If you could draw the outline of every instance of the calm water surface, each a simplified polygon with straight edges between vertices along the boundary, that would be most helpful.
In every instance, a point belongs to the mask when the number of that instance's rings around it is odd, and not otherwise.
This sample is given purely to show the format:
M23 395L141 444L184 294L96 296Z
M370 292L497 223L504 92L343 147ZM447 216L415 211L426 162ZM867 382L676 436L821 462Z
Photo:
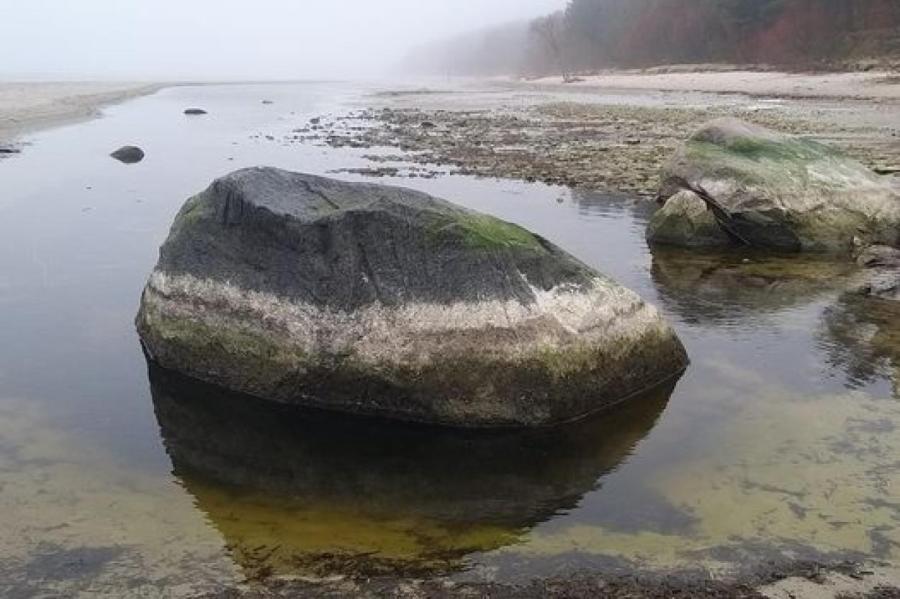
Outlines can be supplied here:
M173 597L274 575L397 574L513 579L585 568L731 569L781 557L895 559L900 538L900 322L891 306L859 300L843 291L855 275L847 265L797 258L704 255L648 249L642 236L651 207L627 198L522 183L453 176L395 181L513 221L544 235L661 307L688 347L694 363L679 383L596 420L544 433L464 434L275 409L146 367L132 323L140 293L175 214L185 199L231 169L262 164L315 173L364 165L363 150L336 150L282 142L312 116L364 107L373 88L335 84L180 87L109 109L103 119L33 135L25 152L0 164L0 596L27 597L40 590L96 596L157 595L164 586ZM120 165L106 155L126 142L143 146L148 157L137 166ZM210 110L207 117L187 118L181 112L192 105Z

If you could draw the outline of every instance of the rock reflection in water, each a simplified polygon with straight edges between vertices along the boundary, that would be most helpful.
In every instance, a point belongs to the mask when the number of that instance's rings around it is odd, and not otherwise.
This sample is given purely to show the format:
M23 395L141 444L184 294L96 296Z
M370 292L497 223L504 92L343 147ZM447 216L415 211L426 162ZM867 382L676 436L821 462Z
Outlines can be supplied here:
M459 431L401 425L280 407L201 384L150 365L150 379L155 411L175 474L225 538L232 554L251 579L271 574L408 573L451 571L465 567L466 554L493 550L516 542L528 529L576 506L583 495L602 484L602 477L622 463L653 427L668 402L674 383L591 420L556 429L533 431Z
M885 379L891 382L894 396L900 398L900 302L865 296L851 291L842 295L836 303L825 310L822 317L823 326L819 335L820 346L824 349L828 363L832 368L845 374L847 388L856 389Z
M720 323L759 318L767 314L808 304L823 296L846 287L859 270L853 263L834 258L767 254L737 249L725 252L715 252L659 247L653 250L652 278L660 293L663 302L688 322Z
M571 190L572 198L578 209L580 214L584 216L610 216L617 217L623 215L631 216L635 223L644 227L658 208L656 203L646 198L606 192L599 192L586 189L576 188Z

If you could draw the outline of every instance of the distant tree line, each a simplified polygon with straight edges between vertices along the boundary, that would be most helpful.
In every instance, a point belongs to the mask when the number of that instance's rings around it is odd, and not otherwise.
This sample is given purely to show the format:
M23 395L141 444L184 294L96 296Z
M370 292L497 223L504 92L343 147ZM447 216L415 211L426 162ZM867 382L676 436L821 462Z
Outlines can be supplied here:
M462 45L456 40L427 50L419 58L420 66L437 66L456 74L516 74L531 75L558 74L565 75L611 67L641 67L685 63L719 63L812 66L872 57L900 57L900 0L571 0L565 10L527 24L518 24L469 36Z
M643 66L666 63L724 62L743 63L800 64L842 59L858 51L866 52L865 40L856 39L856 34L871 35L871 51L880 52L884 42L899 44L900 0L572 0L564 15L572 44L569 58L580 68L611 66Z

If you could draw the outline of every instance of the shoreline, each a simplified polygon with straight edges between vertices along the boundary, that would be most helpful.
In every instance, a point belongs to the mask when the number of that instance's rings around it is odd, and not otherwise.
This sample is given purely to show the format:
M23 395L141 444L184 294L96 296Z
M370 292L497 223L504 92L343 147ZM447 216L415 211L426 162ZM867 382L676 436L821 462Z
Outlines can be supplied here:
M813 73L740 69L706 69L697 70L651 70L647 71L625 70L613 70L591 75L578 76L576 82L566 83L559 77L548 77L531 80L506 79L508 83L528 89L581 92L612 90L681 92L723 94L742 94L747 96L790 99L853 100L873 100L877 102L900 102L900 75L895 71L865 71Z
M117 83L89 82L0 82L0 146L16 149L20 147L20 138L25 134L97 117L103 107L119 103L134 98L154 93L173 84L167 83L127 82Z
M194 595L192 599L286 599L290 597L340 597L353 596L367 598L401 596L410 599L462 599L472 597L491 597L497 599L591 599L595 597L619 599L884 599L898 596L899 570L891 566L847 563L826 564L800 562L792 564L773 564L766 568L742 575L720 578L701 572L664 573L640 570L605 574L577 572L567 576L542 576L517 584L498 582L461 582L445 578L413 578L387 575L357 579L344 577L328 579L273 579L254 581L216 591Z
M658 75L625 72L596 76L579 83L565 84L559 79L525 82L494 78L403 85L371 95L366 108L340 116L323 114L281 139L283 143L306 143L335 148L347 147L368 150L369 167L331 171L372 177L429 178L448 173L520 180L641 197L653 197L657 190L659 170L690 132L715 117L734 117L835 146L882 175L899 172L900 162L900 76L881 84L885 73L794 74L778 72L704 71ZM827 78L833 87L820 89L818 95L791 95L794 87L817 89L814 84ZM874 101L846 95L857 88L880 97Z

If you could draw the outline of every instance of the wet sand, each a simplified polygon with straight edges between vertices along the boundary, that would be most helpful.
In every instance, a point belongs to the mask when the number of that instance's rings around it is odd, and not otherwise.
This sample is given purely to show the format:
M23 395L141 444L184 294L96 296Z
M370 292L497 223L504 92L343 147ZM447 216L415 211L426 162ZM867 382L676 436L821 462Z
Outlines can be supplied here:
M0 82L0 144L9 144L22 134L96 116L102 106L121 102L131 98L155 92L166 85L157 83L117 82Z

